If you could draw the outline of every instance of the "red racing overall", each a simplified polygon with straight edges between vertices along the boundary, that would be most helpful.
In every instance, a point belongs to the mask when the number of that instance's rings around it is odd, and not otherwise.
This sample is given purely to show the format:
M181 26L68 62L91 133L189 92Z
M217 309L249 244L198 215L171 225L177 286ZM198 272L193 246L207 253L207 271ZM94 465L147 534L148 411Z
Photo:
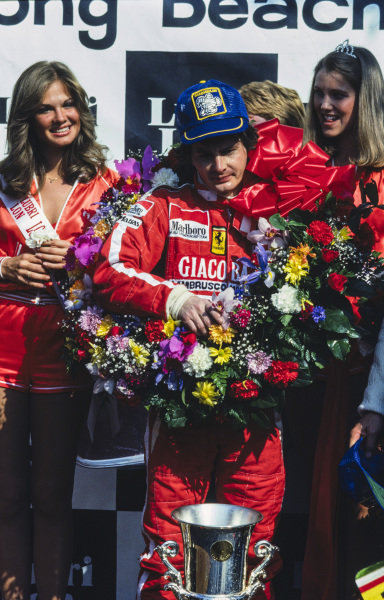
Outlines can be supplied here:
M204 502L213 472L215 477L216 498L218 502L231 503L259 510L263 515L263 521L256 526L251 540L249 564L254 567L255 561L253 546L260 539L271 539L281 507L284 489L284 470L279 432L268 433L253 425L237 432L230 424L214 424L170 430L152 413L147 433L146 454L148 473L147 499L143 517L143 525L146 548L141 560L141 575L139 585L139 596L144 600L159 598L173 599L173 593L164 591L165 580L161 578L166 569L153 548L167 540L177 540L181 549L179 555L171 562L183 572L181 529L171 517L172 510L183 505ZM241 270L238 258L250 255L251 249L248 241L233 227L231 214L224 202L206 200L190 185L174 190L161 188L141 199L116 225L102 251L103 261L95 272L95 279L104 303L117 312L132 312L166 318L167 298L176 284L183 284L191 291L210 297L214 291L218 293L229 285L236 286ZM258 597L270 597L268 592Z

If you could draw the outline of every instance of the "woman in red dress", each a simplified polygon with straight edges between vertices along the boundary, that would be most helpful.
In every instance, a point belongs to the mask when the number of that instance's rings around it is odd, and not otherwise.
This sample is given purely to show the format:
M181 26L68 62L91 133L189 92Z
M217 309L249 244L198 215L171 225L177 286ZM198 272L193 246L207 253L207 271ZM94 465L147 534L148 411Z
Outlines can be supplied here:
M63 274L67 249L88 223L100 195L118 179L117 174L105 168L105 149L96 142L94 120L88 108L87 96L71 71L63 63L40 61L22 73L14 88L7 130L8 154L0 164L0 321L2 329L0 344L0 593L5 600L27 600L30 596L31 568L33 562L39 600L64 600L72 553L72 523L71 506L77 439L87 406L89 382L84 376L76 380L67 374L62 355L64 341L59 327L64 313L58 296L53 292L52 281Z
M354 194L354 202L357 207L362 201L359 183L376 182L380 204L384 204L384 80L379 64L371 52L365 48L352 46L346 41L318 62L315 68L307 110L304 139L314 141L331 156L331 161L334 166L355 165L356 190ZM346 364L331 364L328 377L315 461L308 537L303 576L302 600L339 600L344 597L344 586L352 588L353 579L349 582L347 551L344 543L341 549L345 561L337 563L337 552L335 542L335 532L341 520L337 518L338 495L337 486L337 465L346 449L349 422L355 409L350 403L355 389L359 387L354 377L359 369L361 382L366 381L366 369L360 367L364 359L360 356ZM365 448L368 454L374 450L379 434L382 430L384 421L374 405L366 402L360 406L361 417L354 433L355 437L361 434L366 437ZM384 255L384 214L382 210L373 210L367 218L362 220L362 230L366 239L372 242L373 248ZM336 572L342 573L346 568L345 581L338 587Z

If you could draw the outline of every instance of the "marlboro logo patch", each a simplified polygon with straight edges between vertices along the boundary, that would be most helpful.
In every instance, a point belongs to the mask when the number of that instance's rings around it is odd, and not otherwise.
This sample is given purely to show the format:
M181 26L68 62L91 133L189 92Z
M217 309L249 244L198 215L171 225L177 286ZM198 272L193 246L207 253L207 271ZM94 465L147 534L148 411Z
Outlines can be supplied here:
M194 210L184 209L175 204L170 204L169 213L169 236L181 238L194 241L209 241L209 215L207 211L202 211L198 209Z

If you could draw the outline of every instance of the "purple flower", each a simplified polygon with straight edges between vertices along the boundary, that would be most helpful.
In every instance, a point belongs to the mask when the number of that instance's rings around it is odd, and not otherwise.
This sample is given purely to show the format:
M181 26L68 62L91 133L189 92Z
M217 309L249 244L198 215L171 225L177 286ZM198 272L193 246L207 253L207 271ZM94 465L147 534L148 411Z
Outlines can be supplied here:
M179 370L181 369L181 363L183 360L184 347L184 343L176 336L171 337L160 342L160 348L158 354L159 359L162 365L162 369L164 373L169 373L170 371Z
M150 145L145 148L142 160L142 166L143 188L143 192L145 193L151 188L151 184L153 176L153 172L152 170L160 161L154 154Z
M318 323L323 321L326 319L326 315L325 310L322 306L314 306L313 310L311 315L315 323Z
M258 260L258 267L252 261L245 257L239 259L239 262L252 269L253 273L239 277L239 281L250 284L258 281L263 274L265 276L264 283L268 288L272 287L274 282L275 274L269 267L269 259L271 256L271 251L266 251L261 243L257 243L254 250Z
M268 370L272 363L272 356L268 355L263 351L258 351L254 353L249 353L246 357L249 371L254 374L261 374Z
M94 231L91 227L86 233L82 235L75 239L74 244L69 250L67 256L69 255L68 259L70 262L70 257L73 251L74 256L79 262L83 266L87 267L94 261L95 257L99 252L101 248L102 244L102 239L94 235Z
M90 221L92 224L96 224L99 220L107 216L113 211L113 207L109 204L100 202L99 204L98 202L98 207L95 214L91 217ZM118 190L112 188L113 200L115 202L118 196Z
M76 265L76 259L74 250L75 250L74 246L71 246L68 250L66 254L65 261L66 259L65 268L68 271L72 271L75 269Z
M134 394L133 390L129 388L128 384L125 380L121 378L116 383L116 390L120 393L128 398L131 398Z
M141 170L139 162L133 158L129 158L122 161L115 160L114 163L117 171L125 180L133 176L140 175Z

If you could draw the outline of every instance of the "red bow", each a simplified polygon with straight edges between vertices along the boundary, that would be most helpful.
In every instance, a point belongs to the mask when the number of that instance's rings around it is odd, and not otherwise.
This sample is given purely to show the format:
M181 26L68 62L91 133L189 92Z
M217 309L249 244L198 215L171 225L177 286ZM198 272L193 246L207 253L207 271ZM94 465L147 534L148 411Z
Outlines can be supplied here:
M295 208L314 210L316 206L316 200L323 198L330 190L338 197L352 196L355 189L355 168L352 164L344 167L333 167L325 166L330 157L314 143L309 141L303 148L302 143L303 130L279 124L279 120L275 119L261 124L258 128L259 137L256 148L250 152L247 170L262 180L250 185L246 185L236 197L229 200L230 205L236 210L245 215L257 218L262 217L268 218L275 213L280 213L283 217Z

